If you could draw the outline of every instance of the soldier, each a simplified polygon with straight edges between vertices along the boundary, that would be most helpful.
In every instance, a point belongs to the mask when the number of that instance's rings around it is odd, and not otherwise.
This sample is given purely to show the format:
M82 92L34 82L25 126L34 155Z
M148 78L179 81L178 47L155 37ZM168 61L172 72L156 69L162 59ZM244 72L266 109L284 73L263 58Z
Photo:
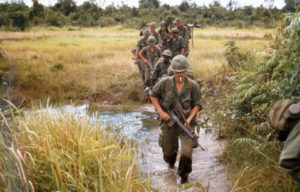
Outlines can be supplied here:
M148 42L149 45L148 46L143 48L140 52L139 55L142 60L141 63L141 67L145 77L144 86L145 84L145 90L152 85L151 84L151 71L153 71L154 66L161 56L161 51L159 47L155 45L156 41L155 37L154 36L150 36Z
M196 125L196 117L201 108L201 96L198 84L194 81L185 76L189 65L186 57L182 55L177 55L171 62L171 68L174 72L174 76L161 79L153 88L150 93L150 98L158 113L161 119L161 127L162 135L160 133L159 144L162 148L164 160L168 163L171 168L174 167L176 160L178 148L178 136L181 141L181 154L178 169L178 173L181 178L181 183L186 183L189 174L192 170L192 155L194 143L191 138L176 125L169 127L168 122L170 118L167 111L174 109L180 104L182 113L185 114L186 121L185 126L193 130Z
M148 39L150 35L150 31L147 29L143 31L143 33L144 37L138 40L137 45L136 43L135 59L135 64L137 64L141 77L143 82L145 82L145 73L142 71L141 62L139 58L139 52L145 47L147 47L148 43Z
M163 59L159 59L155 66L152 77L153 84L155 84L158 80L164 76L168 76L168 69L170 65L171 57L172 59L172 54L170 50L165 50L162 55L163 55Z
M143 36L144 29L145 31L146 29L150 30L150 23L147 23L145 27L144 27L140 30L140 34L138 35Z
M185 49L184 55L187 57L189 54L189 41L190 37L188 28L184 26L183 27L182 20L181 18L176 18L176 25L179 32L178 31L178 35L182 37L184 39Z
M155 37L156 41L156 44L162 44L160 35L155 31L156 27L156 23L152 22L151 24L150 22L150 29L151 35Z
M286 171L300 184L300 145L299 147L300 141L300 98L298 101L286 100L282 100L277 102L274 106L270 112L269 117L269 121L271 125L279 135L278 140L285 141L283 149L280 156L279 165Z
M159 31L158 32L158 33L160 36L162 42L160 43L162 43L161 46L161 50L163 51L167 49L168 49L167 42L168 33L168 29L167 29L165 21L163 21L160 23L160 27L161 27Z
M177 28L173 28L171 31L172 35L172 39L170 43L170 47L172 52L172 56L175 57L177 55L184 55L185 46L184 41L182 37L178 35L178 30Z

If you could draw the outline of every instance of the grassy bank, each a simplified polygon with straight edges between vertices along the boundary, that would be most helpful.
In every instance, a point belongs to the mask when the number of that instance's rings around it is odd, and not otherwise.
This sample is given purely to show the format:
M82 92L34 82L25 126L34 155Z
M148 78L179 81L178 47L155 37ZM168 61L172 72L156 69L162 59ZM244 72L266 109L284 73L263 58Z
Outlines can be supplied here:
M48 109L42 110L34 110L14 118L13 124L8 125L11 135L13 144L8 144L7 139L0 133L0 190L17 191L129 191L150 191L150 187L149 181L141 179L135 166L136 154L136 148L125 139L121 139L108 132L104 133L96 122L92 122L86 117L76 118L74 115L66 113L50 113Z
M132 58L131 49L135 48L136 41L140 38L137 30L128 29L124 29L120 27L113 27L109 28L85 28L81 29L55 28L33 28L31 32L0 32L1 46L6 57L12 68L14 75L14 95L18 100L45 99L49 97L54 101L59 102L67 99L78 100L87 99L95 101L103 101L107 100L112 103L139 102L143 101L143 87L136 67L131 59ZM263 36L273 32L269 30L254 29L250 30L227 28L228 29L210 28L205 29L195 29L194 34L194 48L192 48L192 42L190 42L191 52L189 58L192 65L192 69L196 76L202 79L209 79L211 75L216 74L221 67L226 64L223 54L225 49L224 44L231 39L235 39L239 45L251 50L258 50L264 48L270 41Z
M271 128L268 122L268 113L276 101L283 99L296 99L299 95L300 89L299 62L300 58L299 53L300 42L299 33L299 22L300 14L285 18L283 24L279 26L277 36L266 49L258 53L254 51L250 51L239 45L229 44L226 51L228 66L219 76L222 81L221 88L219 93L209 106L215 116L216 124L224 128L224 136L228 138L228 144L221 159L230 166L230 171L233 176L233 186L232 191L276 191L280 192L284 191L293 192L300 191L299 185L285 172L278 165L279 156L282 149L283 143L278 141L275 131Z

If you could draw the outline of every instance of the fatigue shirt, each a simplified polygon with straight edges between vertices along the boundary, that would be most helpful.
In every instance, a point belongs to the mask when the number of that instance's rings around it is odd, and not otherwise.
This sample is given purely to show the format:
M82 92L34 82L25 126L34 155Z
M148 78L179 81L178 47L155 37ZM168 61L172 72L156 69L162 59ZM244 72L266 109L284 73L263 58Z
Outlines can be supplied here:
M282 151L280 156L279 165L287 171L292 175L294 179L300 183L300 144L300 119L298 122L289 134L286 140Z
M148 61L149 58L153 69L156 63L159 59L161 57L162 53L161 49L157 46L155 46L153 53L148 45L147 47L144 47L141 51L143 55Z
M148 43L147 44L144 38L142 38L138 40L136 44L137 47L139 47L140 51L145 47L147 47Z
M168 48L167 43L167 37L168 33L162 32L160 29L158 32L159 36L160 34L161 39L161 43L163 50L166 50Z
M185 46L183 38L180 36L179 36L175 39L173 38L170 43L171 43L170 48L171 46L172 56L173 57L177 56L175 55L180 55L181 53L181 49L184 48L185 48Z
M178 31L178 35L182 37L184 39L185 47L186 45L186 48L189 43L189 32L187 28L188 27L182 26L180 27L178 27L179 33Z
M176 84L174 75L171 77L162 78L152 89L150 93L151 96L156 97L160 100L161 105L167 110L171 110L175 108L175 102L174 98L178 95L179 99L180 102L184 110L192 110L193 107L197 105L201 107L202 105L200 88L196 82L192 80L187 77L185 79L184 85L180 93L180 94L176 94L177 92ZM190 85L189 81L191 81L193 85L191 91L190 89ZM166 91L166 82L170 81L168 87ZM171 82L169 79L170 78L171 78Z
M156 32L152 33L154 34L150 34L155 37L156 41L156 46L158 44L162 44L162 40L160 34Z
M154 81L155 82L165 74L166 75L168 75L168 69L170 65L170 63L165 63L163 58L160 58L155 65L155 67L153 73L152 78Z

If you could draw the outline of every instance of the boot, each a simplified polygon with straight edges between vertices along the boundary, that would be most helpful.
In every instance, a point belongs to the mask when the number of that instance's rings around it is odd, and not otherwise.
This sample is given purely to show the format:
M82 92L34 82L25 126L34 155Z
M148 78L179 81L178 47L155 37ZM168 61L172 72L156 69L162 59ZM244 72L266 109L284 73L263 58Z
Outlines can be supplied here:
M183 184L187 182L188 176L190 172L191 174L192 168L192 159L184 155L183 154L180 158L178 169L178 174L181 178L181 183Z
M174 154L170 156L168 156L164 155L163 157L166 163L167 162L169 164L170 168L174 168L175 163L176 161L177 153Z

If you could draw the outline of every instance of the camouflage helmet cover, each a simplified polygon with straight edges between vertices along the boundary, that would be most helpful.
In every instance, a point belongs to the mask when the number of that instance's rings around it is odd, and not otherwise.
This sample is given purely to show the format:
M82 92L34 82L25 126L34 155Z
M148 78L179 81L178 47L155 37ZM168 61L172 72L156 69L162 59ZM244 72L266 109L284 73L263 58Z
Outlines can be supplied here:
M166 24L166 22L165 21L161 21L160 24L160 26L165 26Z
M189 67L189 63L186 57L182 55L178 55L174 57L171 62L171 66L170 69L174 72L182 72L187 71Z
M171 33L178 33L179 32L177 28L172 28L171 31Z
M148 39L148 44L155 44L156 42L156 38L154 36L150 36Z
M150 28L156 28L156 23L155 22L151 22L150 24Z
M295 119L300 117L300 102L297 103L297 101L289 100L280 100L274 105L269 114L269 122L272 128L274 128L276 132L284 131L288 129L289 129L287 125L288 125L288 120L291 119Z
M146 28L143 32L143 36L145 37L149 37L151 34L149 30L147 29Z
M172 52L169 50L165 50L162 55L165 56L172 57Z

